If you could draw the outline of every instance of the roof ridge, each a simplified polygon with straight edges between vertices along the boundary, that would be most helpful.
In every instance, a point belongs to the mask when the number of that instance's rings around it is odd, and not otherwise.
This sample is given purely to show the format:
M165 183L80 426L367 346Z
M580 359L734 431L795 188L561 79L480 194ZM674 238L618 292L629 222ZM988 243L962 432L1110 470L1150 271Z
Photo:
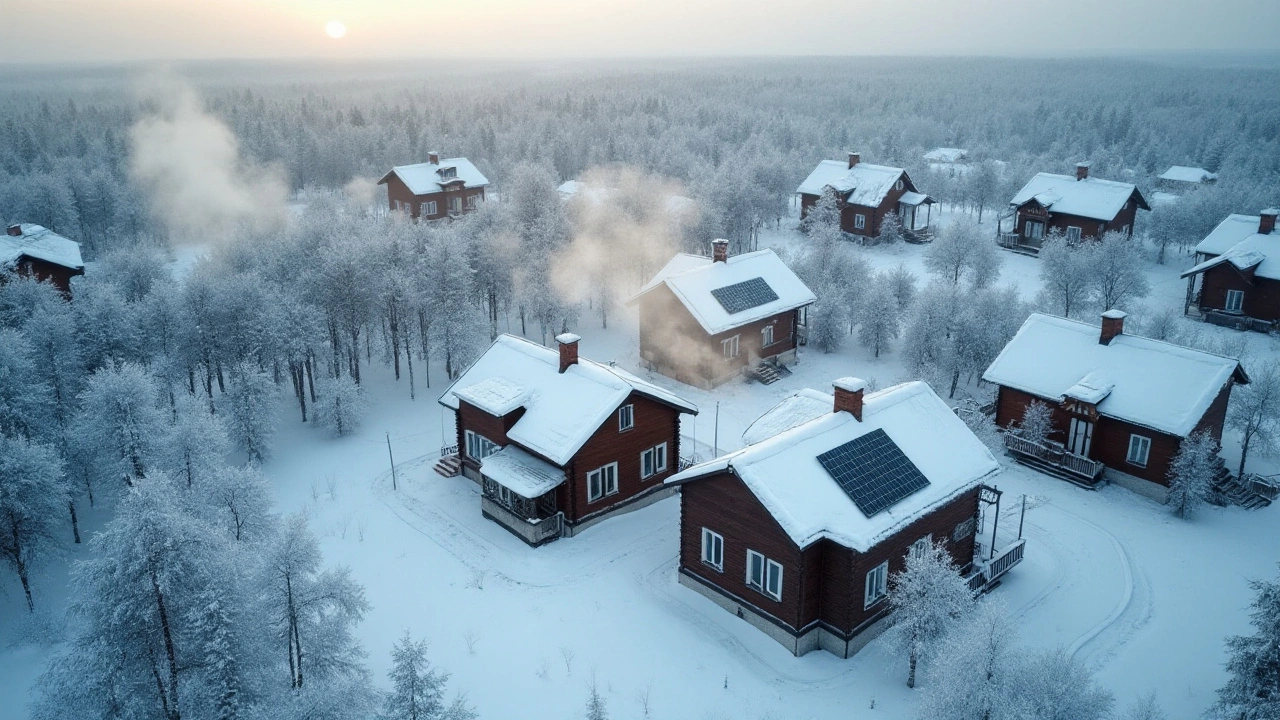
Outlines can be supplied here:
M1213 357L1239 362L1239 358L1233 357L1167 341L1127 332L1116 335L1116 339L1135 340L1162 345L1188 353ZM1085 321L1039 312L1032 312L1028 319L1038 316L1046 319L1063 323L1068 323L1095 331L1100 331L1099 327Z

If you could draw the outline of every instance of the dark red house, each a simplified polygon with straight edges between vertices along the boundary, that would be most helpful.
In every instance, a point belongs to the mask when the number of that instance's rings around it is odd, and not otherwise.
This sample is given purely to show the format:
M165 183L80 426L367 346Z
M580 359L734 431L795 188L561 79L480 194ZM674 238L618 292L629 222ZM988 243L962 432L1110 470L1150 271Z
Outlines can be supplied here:
M1009 248L1037 252L1049 234L1057 230L1070 242L1099 238L1106 232L1120 232L1132 237L1137 209L1150 210L1147 201L1133 184L1090 177L1088 163L1079 163L1074 177L1049 173L1039 173L1018 192L1010 203L1010 212L1000 219L1001 244ZM1007 231L1005 221L1012 219L1013 227Z
M860 154L850 152L847 163L836 160L822 160L796 191L801 200L802 219L828 190L835 193L841 208L841 227L845 232L864 237L878 237L885 217L894 212L901 218L904 230L914 233L925 233L928 229L934 199L919 191L904 169L861 162Z
M982 483L999 472L999 464L988 449L924 382L911 382L864 395L865 383L852 377L837 380L825 413L791 423L791 409L780 406L769 414L787 415L763 424L787 429L738 451L688 469L666 481L681 488L679 582L747 621L798 655L821 648L843 658L854 654L887 626L889 577L904 569L908 554L932 541L944 544L958 566L966 571L975 565L975 536ZM1006 569L1021 558L1021 540L1000 556Z
M467 158L440 159L437 153L431 152L426 163L394 167L377 182L387 186L389 209L409 214L414 219L434 220L457 215L474 210L484 200L488 181Z
M579 532L615 514L642 507L672 494L662 481L676 471L680 456L680 414L697 414L695 406L614 366L578 358L578 336L564 333L557 337L559 352L520 338L504 334L444 392L439 403L455 411L458 448L462 473L482 486L481 512L533 546Z
M1037 399L1052 408L1053 431L1046 446L1027 442L1008 435L1009 451L1050 472L1089 487L1104 479L1163 501L1167 495L1169 465L1185 438L1203 429L1220 441L1232 384L1249 382L1238 360L1178 345L1124 333L1125 313L1113 310L1103 314L1101 329L1088 323L1042 314L1032 314L983 375L984 380L999 386L996 408L996 424L1007 429L1021 423L1027 405Z
M1280 325L1280 234L1276 230L1277 208L1268 208L1257 216L1231 215L1216 227L1196 248L1197 264L1181 275L1188 279L1187 312L1194 308L1207 320L1216 324L1270 332Z
M797 348L803 339L804 309L816 300L816 296L771 249L729 257L727 240L715 240L712 258L687 254L677 255L627 303L639 305L641 359L643 366L688 384L709 388L751 371L767 382L777 378L776 367L796 362Z
M71 278L85 274L79 244L39 225L23 223L8 226L4 235L0 237L0 282L5 270L53 284L67 297L71 295Z

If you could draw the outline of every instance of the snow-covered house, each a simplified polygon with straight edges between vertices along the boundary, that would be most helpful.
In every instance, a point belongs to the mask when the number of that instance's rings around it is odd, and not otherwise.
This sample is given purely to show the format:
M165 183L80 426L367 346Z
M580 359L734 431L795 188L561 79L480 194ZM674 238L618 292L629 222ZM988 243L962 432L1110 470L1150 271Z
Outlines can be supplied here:
M1173 190L1183 190L1200 185L1214 183L1218 179L1218 175L1203 168L1175 165L1157 177L1164 189Z
M798 345L802 344L807 306L817 298L771 248L730 257L727 240L715 240L712 258L684 253L675 256L627 302L639 305L641 361L646 367L685 383L709 388L751 371L767 383L777 378L778 369L796 361Z
M430 152L428 162L394 167L378 181L379 186L386 184L389 210L407 213L414 219L433 220L457 215L474 210L484 199L489 180L466 158L453 158L441 159L437 153Z
M744 619L798 655L821 648L843 658L855 653L887 626L889 577L904 568L907 556L931 541L944 543L958 567L967 571L975 562L975 534L984 482L999 472L999 464L985 446L925 382L910 382L868 394L861 379L837 379L832 395L810 391L781 403L753 425L751 444L741 450L689 468L666 481L681 488L679 582ZM1000 554L1004 570L1021 559L1021 541ZM825 399L821 413L814 402Z
M935 163L952 164L957 163L967 158L967 151L959 148L937 147L924 153L923 158L930 163Z
M1231 214L1196 246L1196 265L1181 274L1188 280L1186 309L1196 308L1205 319L1216 324L1270 331L1280 325L1280 234L1276 230L1277 208L1268 208L1256 216Z
M1102 315L1101 329L1088 323L1036 313L1031 315L984 373L983 379L998 386L995 422L1006 429L1020 425L1027 406L1036 399L1050 406L1053 430L1045 442L1006 435L1010 452L1019 460L1052 474L1091 487L1104 479L1163 501L1167 495L1169 465L1185 437L1204 430L1220 441L1232 384L1249 382L1237 359L1124 333L1125 313L1111 309Z
M935 200L919 191L904 169L861 162L860 153L849 153L847 163L836 160L822 160L796 191L801 200L801 218L805 217L809 211L828 190L834 192L841 207L841 227L845 232L866 237L878 237L883 219L890 213L897 213L906 231L923 233L928 229L931 218L931 207ZM925 213L918 212L923 206Z
M1113 231L1132 236L1137 209L1150 210L1150 206L1134 184L1090 177L1088 163L1079 163L1074 177L1040 172L1011 199L1010 212L1001 218L1000 239L1002 246L1037 253L1049 233L1059 230L1069 242L1099 238L1106 232ZM1005 220L1012 220L1012 230L1005 231Z
M578 336L566 333L557 337L558 351L515 336L503 335L441 395L440 404L454 411L461 473L482 485L481 512L532 545L538 545L577 533L613 515L641 507L673 494L662 482L677 469L680 456L680 414L697 414L696 406L613 365L578 358Z
M3 270L53 284L68 298L71 292L71 278L85 274L79 243L64 237L40 225L22 223L8 226L4 235L0 235L0 281L3 281Z

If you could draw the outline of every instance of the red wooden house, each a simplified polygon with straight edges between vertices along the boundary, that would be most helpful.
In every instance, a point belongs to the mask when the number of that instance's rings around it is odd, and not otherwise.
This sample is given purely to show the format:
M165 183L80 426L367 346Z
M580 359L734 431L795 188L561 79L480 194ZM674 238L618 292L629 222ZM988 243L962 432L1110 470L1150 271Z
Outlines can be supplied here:
M860 154L850 152L847 163L836 160L822 160L796 191L801 200L802 219L828 190L835 193L841 208L841 227L845 232L866 237L878 237L884 217L895 212L901 219L904 230L913 233L926 233L931 217L931 207L935 200L919 191L904 169L861 162Z
M1030 443L1012 435L1008 436L1010 453L1034 467L1090 487L1104 479L1163 501L1167 495L1169 465L1184 439L1202 429L1220 441L1232 384L1249 382L1237 359L1124 333L1124 313L1112 310L1103 314L1101 329L1087 323L1041 314L1032 314L983 375L984 380L999 386L996 410L996 424L1008 429L1021 423L1027 405L1037 399L1052 408L1053 431L1048 444Z
M377 182L387 186L389 209L409 214L414 219L434 220L454 216L474 210L485 198L486 188L490 183L467 158L440 159L437 153L430 152L426 163L394 167Z
M729 257L727 240L715 240L712 258L687 254L677 255L627 303L639 305L641 361L646 367L688 384L709 388L751 371L767 382L777 378L776 368L796 361L798 345L803 341L804 310L817 298L771 249Z
M1050 232L1059 231L1069 242L1100 238L1104 233L1113 231L1132 236L1137 209L1151 210L1147 201L1133 184L1090 177L1088 163L1079 163L1074 177L1049 173L1039 173L1018 192L1010 203L1010 212L999 223L1001 244L1011 249L1037 252ZM1004 230L1005 220L1014 222L1011 231Z
M999 472L997 459L925 382L910 382L866 395L860 379L838 379L822 413L811 411L812 391L797 406L783 402L752 427L774 427L776 434L723 457L691 467L666 481L681 488L679 582L746 620L797 655L821 648L843 658L855 653L887 626L889 577L904 568L907 556L930 542L943 542L960 569L975 566L975 534L983 482ZM1000 555L1005 570L1021 559L1021 540Z
M1268 332L1280 325L1280 235L1275 228L1278 209L1270 208L1262 211L1259 216L1231 215L1216 227L1196 248L1197 264L1181 275L1188 280L1186 309L1196 308L1205 319L1216 324L1255 329Z
M482 513L534 546L565 536L571 536L615 514L645 506L671 494L662 482L676 470L680 455L680 414L697 414L697 407L612 365L578 359L578 336L566 333L557 337L559 352L511 335L503 335L443 393L439 403L455 411L457 438L462 474L482 485Z
M4 235L0 237L0 281L5 270L53 284L68 298L71 292L71 277L84 275L84 264L81 258L80 245L39 225L23 223L8 226Z

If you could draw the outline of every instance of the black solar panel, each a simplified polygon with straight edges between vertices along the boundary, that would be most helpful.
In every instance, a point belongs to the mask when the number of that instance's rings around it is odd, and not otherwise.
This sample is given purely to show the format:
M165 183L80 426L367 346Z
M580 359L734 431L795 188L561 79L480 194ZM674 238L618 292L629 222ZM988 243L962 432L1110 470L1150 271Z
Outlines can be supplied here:
M711 293L729 314L735 314L777 300L778 296L763 278L757 277L738 283L712 290Z
M871 517L927 486L929 482L912 462L883 430L878 429L817 456L820 463L867 517Z

